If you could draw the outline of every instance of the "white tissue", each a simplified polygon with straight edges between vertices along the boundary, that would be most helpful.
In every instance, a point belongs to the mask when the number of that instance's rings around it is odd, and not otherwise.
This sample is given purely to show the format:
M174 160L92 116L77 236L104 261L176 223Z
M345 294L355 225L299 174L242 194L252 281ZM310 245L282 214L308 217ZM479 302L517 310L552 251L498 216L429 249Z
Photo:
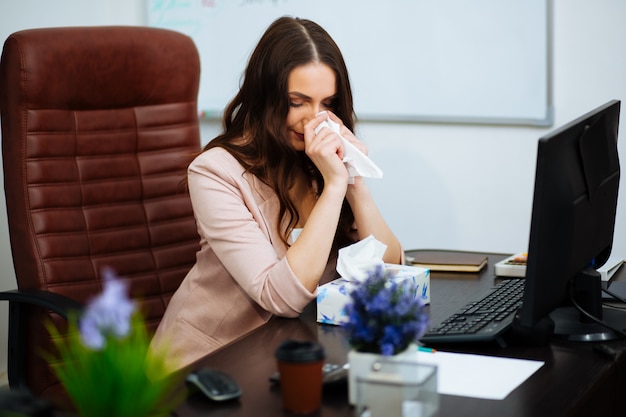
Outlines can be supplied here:
M344 156L343 160L344 164L348 170L350 177L350 183L354 183L354 177L359 176L373 178L382 178L383 174L382 170L370 159L355 146L342 136L339 131L339 124L328 118L319 124L314 130L316 135L324 127L328 128L339 135L342 141L344 148Z
M368 273L372 271L379 266L384 266L384 262L382 258L386 250L387 246L383 243L375 239L373 235L371 235L362 240L339 250L336 270L342 278L352 281L363 281L368 277Z

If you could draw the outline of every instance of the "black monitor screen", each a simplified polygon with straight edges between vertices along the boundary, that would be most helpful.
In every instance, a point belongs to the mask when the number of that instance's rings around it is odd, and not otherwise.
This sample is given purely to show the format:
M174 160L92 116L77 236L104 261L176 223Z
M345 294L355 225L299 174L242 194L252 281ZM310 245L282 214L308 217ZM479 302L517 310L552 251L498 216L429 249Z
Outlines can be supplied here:
M543 320L554 324L554 334L571 340L590 341L611 339L619 336L610 330L611 325L623 330L626 326L626 314L603 311L601 300L601 282L596 269L604 264L610 255L613 240L620 171L617 145L620 105L620 101L613 100L539 139L525 286L524 300L518 315L518 324L531 329ZM591 317L579 310L581 306ZM600 323L610 322L608 327Z

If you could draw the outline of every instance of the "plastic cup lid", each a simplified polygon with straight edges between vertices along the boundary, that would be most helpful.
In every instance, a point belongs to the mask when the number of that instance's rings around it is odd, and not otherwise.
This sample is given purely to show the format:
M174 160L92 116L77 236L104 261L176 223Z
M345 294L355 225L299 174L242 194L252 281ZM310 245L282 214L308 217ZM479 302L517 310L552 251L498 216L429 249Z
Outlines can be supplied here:
M310 341L285 340L280 344L275 353L275 356L278 360L286 362L313 362L323 360L325 357L324 349L318 342Z

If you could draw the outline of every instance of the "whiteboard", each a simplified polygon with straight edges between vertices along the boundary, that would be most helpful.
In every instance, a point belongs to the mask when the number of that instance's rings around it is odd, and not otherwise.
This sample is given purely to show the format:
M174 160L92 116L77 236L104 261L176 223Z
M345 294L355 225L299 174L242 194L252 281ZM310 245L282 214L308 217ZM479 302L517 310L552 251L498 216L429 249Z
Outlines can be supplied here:
M265 29L279 16L288 15L314 20L327 30L342 50L350 75L357 117L363 120L481 123L549 126L553 121L550 90L550 0L351 0L148 0L148 25L184 32L194 40L199 50L202 70L198 109L208 118L218 118L227 104L236 94L249 56Z

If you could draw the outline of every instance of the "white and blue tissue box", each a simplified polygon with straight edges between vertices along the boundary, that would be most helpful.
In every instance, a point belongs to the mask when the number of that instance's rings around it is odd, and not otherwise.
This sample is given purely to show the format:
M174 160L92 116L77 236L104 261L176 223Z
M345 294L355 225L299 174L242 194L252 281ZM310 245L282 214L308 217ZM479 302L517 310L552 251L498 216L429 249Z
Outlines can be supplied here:
M327 324L339 325L347 321L347 316L344 309L345 305L350 301L349 295L355 285L352 281L344 278L339 278L318 287L317 302L317 322ZM385 269L392 279L402 281L410 279L417 285L417 294L421 297L425 304L430 303L430 270L425 268L404 265L390 264L385 264Z

